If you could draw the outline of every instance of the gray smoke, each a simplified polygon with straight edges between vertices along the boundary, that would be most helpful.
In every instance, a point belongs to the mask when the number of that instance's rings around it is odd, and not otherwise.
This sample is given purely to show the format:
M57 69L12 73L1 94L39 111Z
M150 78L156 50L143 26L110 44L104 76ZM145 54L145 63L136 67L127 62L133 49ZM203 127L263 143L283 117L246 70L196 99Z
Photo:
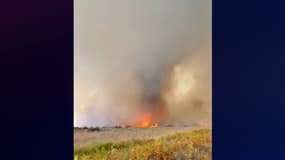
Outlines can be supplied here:
M197 91L196 98L190 97L182 103L175 103L171 100L165 100L170 113L171 121L175 121L178 114L188 106L197 106L194 101L202 101L197 103L203 111L201 113L199 108L195 110L196 116L210 111L211 105L210 101L211 81L211 0L205 0L119 0L75 0L74 26L75 40L75 65L74 69L75 73L74 82L75 89L74 126L93 125L111 125L131 122L137 119L139 113L145 109L151 99L162 99L152 97L162 97L164 93L162 92L175 66L179 64L193 71L202 71L195 78L203 86L198 89L194 88L191 92ZM184 119L188 119L188 116L194 117L191 111L193 107L189 107L187 112L183 113ZM191 121L195 121L195 118L190 118Z

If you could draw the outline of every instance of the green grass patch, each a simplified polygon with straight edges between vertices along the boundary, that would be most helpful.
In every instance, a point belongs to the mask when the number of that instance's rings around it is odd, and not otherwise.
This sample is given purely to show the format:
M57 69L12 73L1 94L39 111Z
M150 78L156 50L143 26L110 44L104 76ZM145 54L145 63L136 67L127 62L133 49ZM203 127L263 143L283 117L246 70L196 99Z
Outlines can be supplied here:
M138 140L133 140L122 142L113 143L111 142L101 143L97 143L88 147L76 149L76 147L74 151L74 159L77 160L174 160L179 159L204 160L212 160L212 143L211 130L206 129L203 129L190 132L178 133L171 135L164 136L160 138L156 139Z

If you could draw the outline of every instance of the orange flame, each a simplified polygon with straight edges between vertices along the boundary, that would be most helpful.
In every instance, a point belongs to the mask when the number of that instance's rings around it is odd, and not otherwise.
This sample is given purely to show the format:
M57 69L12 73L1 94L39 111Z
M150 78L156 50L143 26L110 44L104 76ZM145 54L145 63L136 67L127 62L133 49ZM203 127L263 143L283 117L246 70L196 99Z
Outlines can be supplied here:
M151 128L155 128L158 127L158 124L156 123L152 125Z
M152 124L151 123L152 113L145 113L147 114L143 115L139 124L139 126L143 128L148 127Z
M152 113L148 112L144 114L143 114L140 119L138 123L135 125L132 126L134 127L145 128L149 127L153 128L151 127L157 127L157 123L153 124L152 123Z

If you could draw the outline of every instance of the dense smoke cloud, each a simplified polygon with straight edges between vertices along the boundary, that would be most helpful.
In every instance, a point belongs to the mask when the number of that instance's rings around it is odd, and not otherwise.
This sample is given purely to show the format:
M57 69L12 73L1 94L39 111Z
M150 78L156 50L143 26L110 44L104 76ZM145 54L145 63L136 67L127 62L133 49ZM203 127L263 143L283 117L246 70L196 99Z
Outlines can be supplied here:
M92 125L111 125L123 123L130 123L136 120L141 112L157 107L151 103L153 98L163 102L167 111L167 121L181 123L187 122L200 123L210 118L211 112L211 0L205 0L198 1L192 0L119 0L75 0L75 21L74 25L75 39L75 75L74 79L75 93L74 120L75 126ZM195 82L189 91L183 92L182 98L177 97L174 83L178 82L176 73L174 68L179 68L183 70L181 74L191 75Z

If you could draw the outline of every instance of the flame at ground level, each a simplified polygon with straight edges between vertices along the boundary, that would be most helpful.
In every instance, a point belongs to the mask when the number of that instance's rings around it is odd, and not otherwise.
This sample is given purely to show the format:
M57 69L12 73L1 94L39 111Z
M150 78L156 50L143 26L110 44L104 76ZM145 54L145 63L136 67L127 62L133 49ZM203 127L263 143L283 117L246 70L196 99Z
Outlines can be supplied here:
M149 127L150 126L152 122L151 123L152 118L151 120L152 116L152 113L146 113L145 115L144 113L140 119L140 122L136 125L139 127L146 128L144 127Z
M139 121L137 123L129 125L121 125L122 128L126 128L124 127L128 126L140 128L151 128L158 127L158 124L157 123L153 123L152 120L152 118L153 114L149 112L148 112L144 114L142 114L142 115L139 119Z

